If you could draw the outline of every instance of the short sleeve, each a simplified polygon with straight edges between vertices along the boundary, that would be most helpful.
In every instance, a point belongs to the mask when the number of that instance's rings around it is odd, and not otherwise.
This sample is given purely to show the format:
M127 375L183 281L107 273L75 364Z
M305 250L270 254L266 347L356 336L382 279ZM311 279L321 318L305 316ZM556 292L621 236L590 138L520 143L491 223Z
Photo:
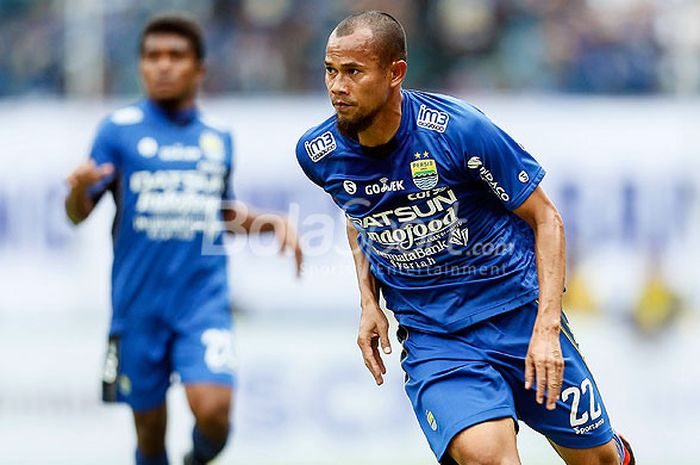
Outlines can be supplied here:
M116 173L105 178L90 187L89 192L90 196L95 200L99 199L110 187L114 180L115 176L120 170L120 159L116 141L116 128L106 119L99 127L93 142L89 158L94 161L97 166L103 165L108 163L113 165Z
M228 162L224 189L222 197L223 201L231 201L235 200L235 195L233 178L234 172L234 158L233 139L231 133L226 133L224 138L225 150L226 151L225 158Z
M324 183L319 175L317 162L314 162L309 154L305 145L307 134L305 134L298 142L296 148L296 158L304 174L315 184L324 189Z
M545 175L545 171L534 158L519 144L504 131L482 114L479 114L477 121L465 138L464 164L469 176L479 181L502 202L506 208L513 210L519 207L537 187Z

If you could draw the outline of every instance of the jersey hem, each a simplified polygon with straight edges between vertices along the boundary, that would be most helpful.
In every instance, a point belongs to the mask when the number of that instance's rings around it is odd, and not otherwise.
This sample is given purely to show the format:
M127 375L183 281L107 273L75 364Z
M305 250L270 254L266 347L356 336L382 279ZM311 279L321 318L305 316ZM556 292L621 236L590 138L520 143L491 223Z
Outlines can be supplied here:
M419 322L412 322L400 321L397 315L397 319L402 326L412 329L434 334L444 334L457 332L487 319L518 308L536 299L539 294L539 289L533 289L510 300L492 305L468 316L445 325L434 324L429 326ZM436 327L442 330L436 332ZM392 311L396 314L396 310Z

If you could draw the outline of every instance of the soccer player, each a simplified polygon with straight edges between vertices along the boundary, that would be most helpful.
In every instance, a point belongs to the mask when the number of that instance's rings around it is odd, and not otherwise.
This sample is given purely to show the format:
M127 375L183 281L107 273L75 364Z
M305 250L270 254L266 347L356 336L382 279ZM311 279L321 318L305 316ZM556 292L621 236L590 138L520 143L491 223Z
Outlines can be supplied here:
M105 401L126 401L133 411L137 436L136 464L141 465L163 465L168 463L164 442L166 423L166 394L173 371L178 373L196 422L192 436L193 447L184 460L189 465L209 463L223 449L229 436L229 417L234 379L231 345L231 320L226 257L220 252L222 221L233 232L275 231L282 250L293 251L299 268L302 257L295 230L282 216L256 213L235 201L229 179L232 168L232 141L230 133L209 122L194 105L198 88L205 74L205 49L199 25L185 17L172 15L153 18L143 30L140 45L140 71L147 98L114 112L101 123L88 161L77 168L68 179L71 189L66 199L66 213L75 224L84 221L105 191L110 191L117 207L113 228L114 256L112 275L112 299L113 311L103 384Z
M515 440L520 419L545 436L568 465L634 464L629 446L614 432L595 380L579 352L561 308L565 268L564 230L561 217L539 184L545 173L532 156L477 109L457 99L444 95L401 89L407 68L406 40L402 26L388 14L372 11L346 17L330 34L325 52L325 82L336 114L302 136L295 152L304 173L331 196L348 217L348 238L354 254L361 297L361 314L358 341L366 365L380 386L386 371L380 352L391 353L387 320L378 303L379 291L399 322L398 337L402 344L401 363L406 375L405 388L421 427L439 461L444 464L520 464Z

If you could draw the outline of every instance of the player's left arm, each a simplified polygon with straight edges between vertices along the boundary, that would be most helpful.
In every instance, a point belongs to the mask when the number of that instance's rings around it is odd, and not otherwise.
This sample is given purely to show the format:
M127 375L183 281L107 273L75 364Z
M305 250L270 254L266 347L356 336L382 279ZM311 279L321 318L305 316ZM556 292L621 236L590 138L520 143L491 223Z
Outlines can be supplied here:
M303 261L303 254L296 228L291 223L288 218L282 215L255 211L243 202L233 200L228 202L222 210L223 217L226 230L233 234L254 234L270 232L274 232L280 247L280 253L293 252L295 259L297 276L300 275Z
M541 187L537 187L520 206L512 211L528 223L534 231L536 256L539 286L539 298L538 311L526 358L525 375L525 388L529 389L535 384L537 391L536 398L538 403L543 404L546 390L546 408L550 410L554 409L562 387L564 364L560 343L561 313L566 264L565 251L565 240L563 220L556 207Z

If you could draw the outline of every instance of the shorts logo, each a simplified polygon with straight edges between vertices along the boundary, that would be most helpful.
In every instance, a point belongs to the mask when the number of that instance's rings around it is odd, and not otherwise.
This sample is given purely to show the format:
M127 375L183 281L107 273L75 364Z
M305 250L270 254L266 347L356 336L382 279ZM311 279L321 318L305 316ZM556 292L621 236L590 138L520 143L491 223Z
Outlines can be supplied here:
M203 332L201 336L201 341L205 348L204 361L210 371L214 373L229 373L234 371L234 359L232 341L232 335L230 330L211 328Z
M529 181L529 177L528 173L524 170L523 170L519 173L518 178L518 180L522 183L526 183Z
M120 375L118 379L118 387L119 391L122 395L127 396L131 394L132 388L131 382L128 376L124 375Z
M150 158L154 156L158 153L158 143L154 138L150 137L144 137L139 140L137 146L137 150L140 155L146 158Z
M437 431L438 427L437 421L436 420L433 414L430 410L426 410L426 419L432 431Z
M430 159L428 150L421 153L415 153L414 156L417 159L411 163L411 174L415 185L422 190L429 190L435 187L439 181L439 177L436 164L434 159Z
M449 114L445 112L429 108L425 105L421 105L419 111L417 119L417 125L423 128L443 133L446 129L449 121Z
M343 180L343 187L346 192L350 195L354 195L355 194L357 190L357 186L354 182L349 180L345 180L344 182Z
M337 148L336 140L331 132L328 131L309 141L304 141L304 146L311 160L315 163L317 162Z

